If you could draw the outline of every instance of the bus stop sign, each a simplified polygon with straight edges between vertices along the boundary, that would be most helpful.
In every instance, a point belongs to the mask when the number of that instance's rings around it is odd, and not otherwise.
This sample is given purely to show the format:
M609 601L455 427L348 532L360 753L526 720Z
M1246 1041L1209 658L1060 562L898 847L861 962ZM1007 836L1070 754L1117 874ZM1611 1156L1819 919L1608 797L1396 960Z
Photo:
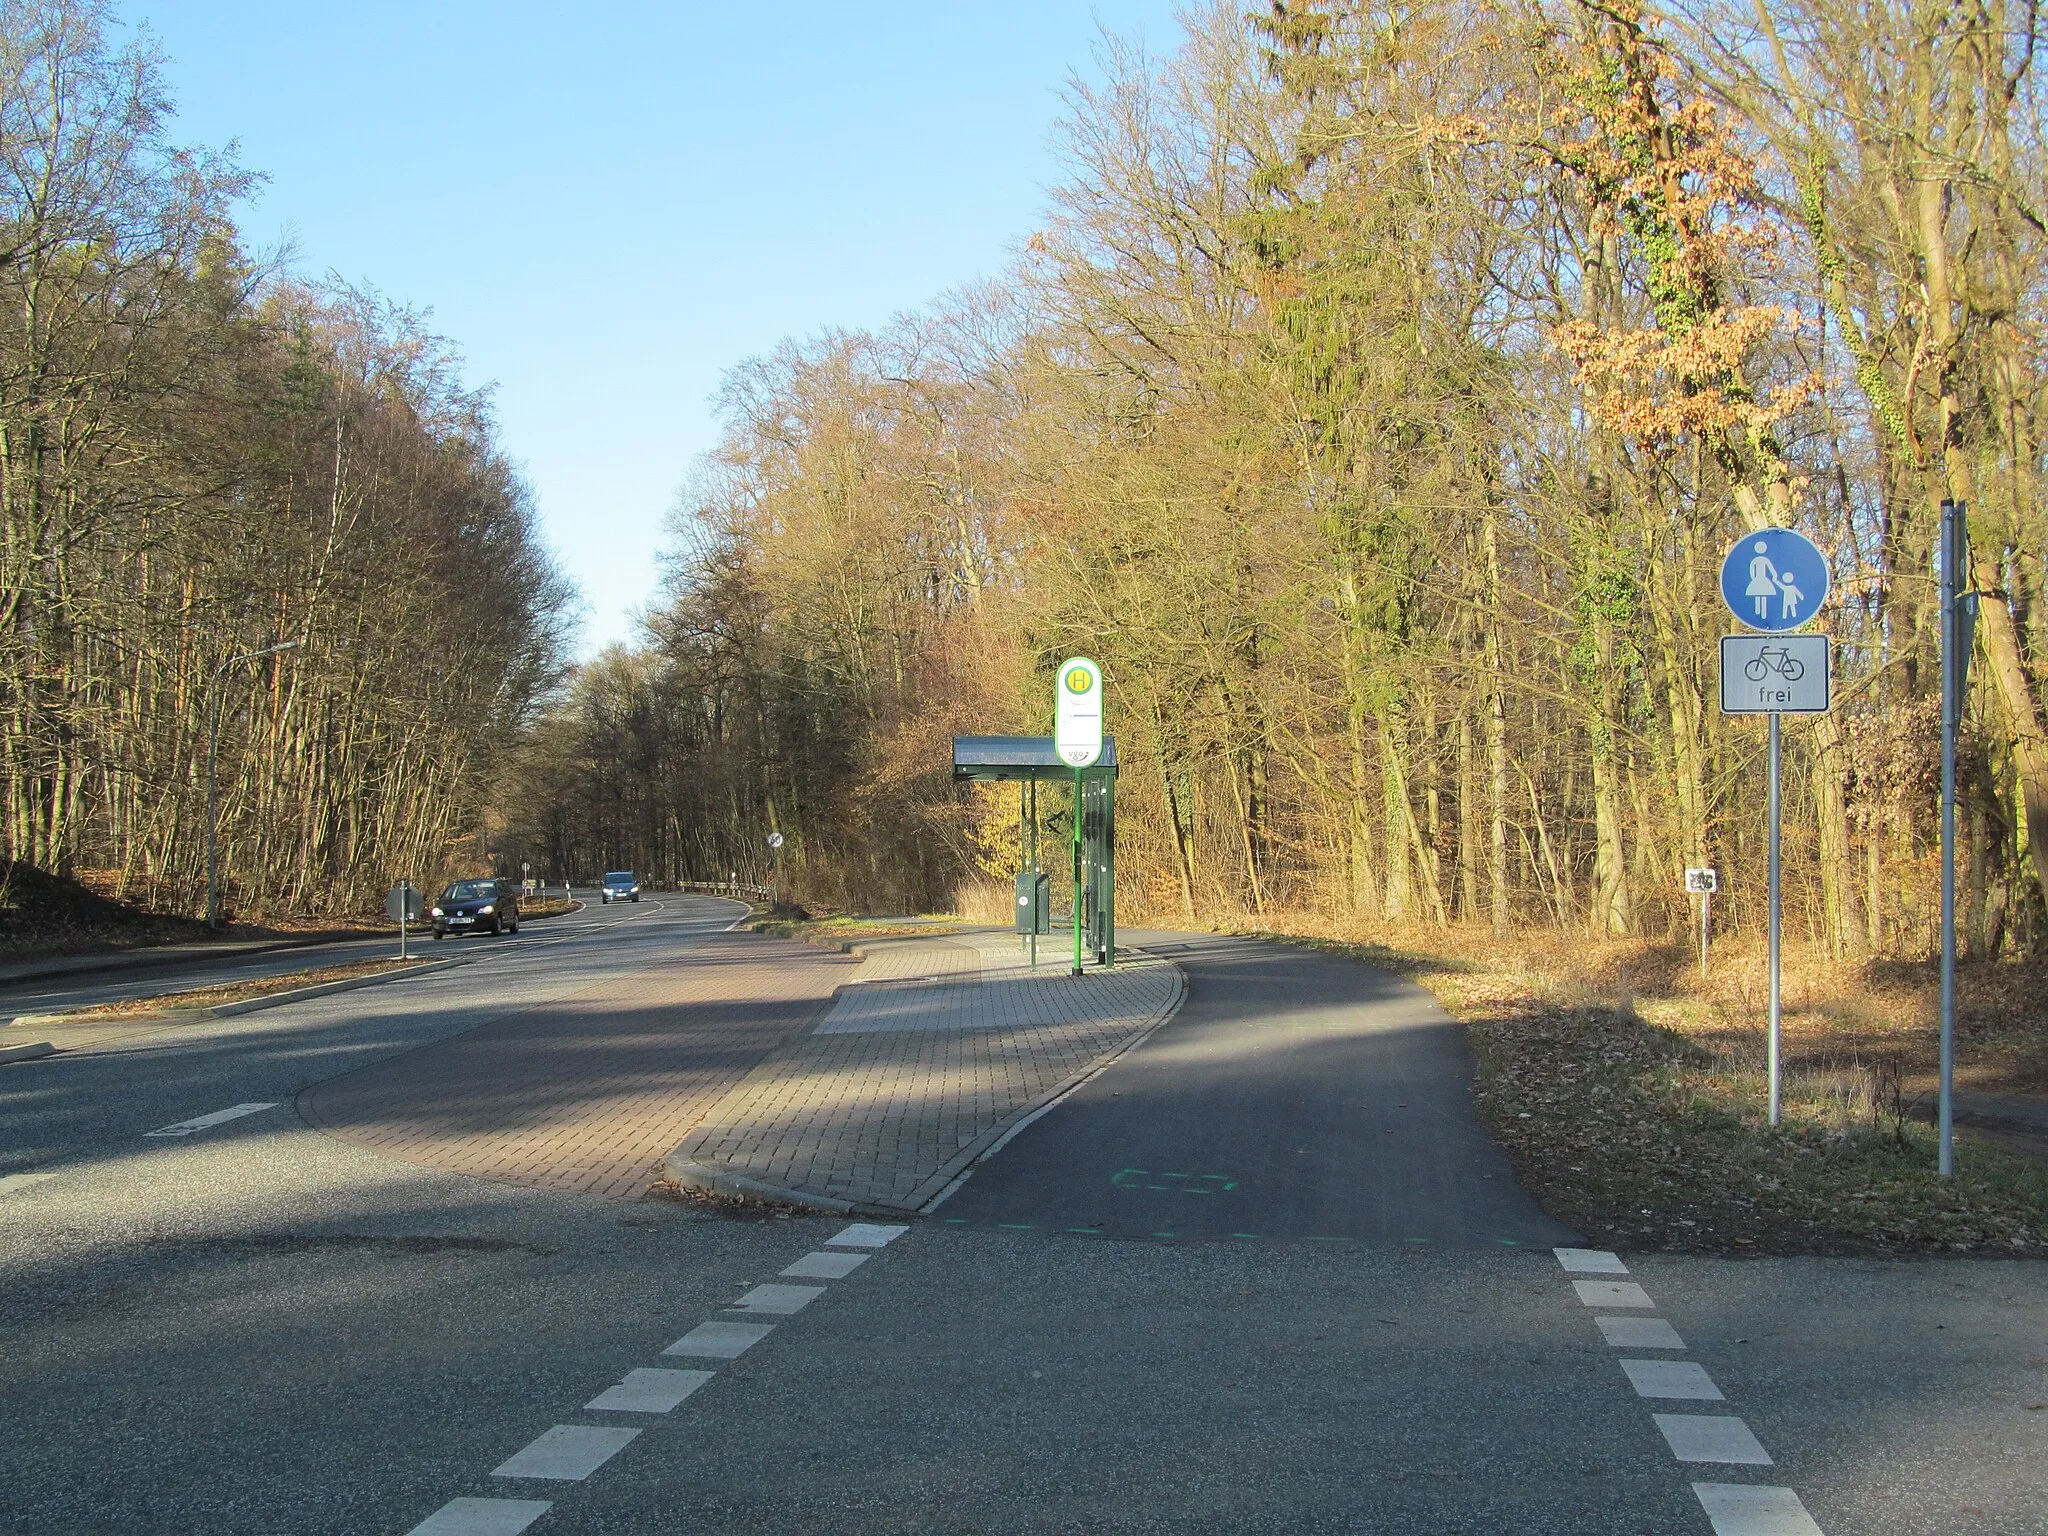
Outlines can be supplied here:
M1080 769L1094 765L1102 753L1102 677L1099 665L1086 657L1074 657L1062 663L1057 674L1056 697L1055 746L1060 760L1069 768Z

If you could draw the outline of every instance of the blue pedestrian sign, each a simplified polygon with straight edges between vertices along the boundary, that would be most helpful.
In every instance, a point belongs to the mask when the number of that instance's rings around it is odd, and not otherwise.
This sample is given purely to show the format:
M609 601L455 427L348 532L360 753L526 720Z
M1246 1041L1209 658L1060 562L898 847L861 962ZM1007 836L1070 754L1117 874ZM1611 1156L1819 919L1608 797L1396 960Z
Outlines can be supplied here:
M1745 535L1729 550L1720 573L1723 600L1739 622L1757 631L1780 632L1799 629L1817 614L1831 587L1827 560L1813 542L1795 531L1773 527Z

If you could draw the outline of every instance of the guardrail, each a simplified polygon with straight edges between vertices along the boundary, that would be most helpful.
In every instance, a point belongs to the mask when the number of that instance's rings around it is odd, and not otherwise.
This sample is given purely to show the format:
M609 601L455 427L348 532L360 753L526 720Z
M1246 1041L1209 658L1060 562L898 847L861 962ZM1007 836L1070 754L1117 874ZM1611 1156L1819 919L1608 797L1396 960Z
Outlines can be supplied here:
M737 899L743 896L766 901L772 893L768 886L729 881L725 882L683 882L676 888L683 891L703 892Z

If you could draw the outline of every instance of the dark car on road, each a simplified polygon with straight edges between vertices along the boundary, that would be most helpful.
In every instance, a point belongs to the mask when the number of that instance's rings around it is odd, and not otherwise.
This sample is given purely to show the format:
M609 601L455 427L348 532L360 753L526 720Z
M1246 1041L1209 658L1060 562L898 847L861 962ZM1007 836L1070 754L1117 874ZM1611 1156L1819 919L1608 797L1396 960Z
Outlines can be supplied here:
M630 871L605 872L601 882L601 900L606 904L621 900L629 900L637 903L640 898L640 887L636 875Z
M512 882L494 879L471 879L451 882L437 899L430 912L435 939L468 932L517 933L519 924L518 898Z

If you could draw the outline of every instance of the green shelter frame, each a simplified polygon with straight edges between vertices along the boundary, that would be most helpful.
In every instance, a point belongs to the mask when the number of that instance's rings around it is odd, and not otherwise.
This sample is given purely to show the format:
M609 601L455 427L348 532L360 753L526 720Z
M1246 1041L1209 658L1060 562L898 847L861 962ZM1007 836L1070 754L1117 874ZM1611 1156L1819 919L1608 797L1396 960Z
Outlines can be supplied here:
M1082 929L1087 946L1103 968L1115 965L1114 845L1114 787L1118 769L1115 738L1104 736L1101 756L1094 765L1078 771L1058 758L1052 737L992 736L956 736L953 740L953 777L955 782L1018 782L1024 786L1021 826L1021 857L1025 874L1046 874L1039 836L1038 787L1041 782L1066 785L1072 790L1078 834L1072 841L1072 882L1079 890Z

